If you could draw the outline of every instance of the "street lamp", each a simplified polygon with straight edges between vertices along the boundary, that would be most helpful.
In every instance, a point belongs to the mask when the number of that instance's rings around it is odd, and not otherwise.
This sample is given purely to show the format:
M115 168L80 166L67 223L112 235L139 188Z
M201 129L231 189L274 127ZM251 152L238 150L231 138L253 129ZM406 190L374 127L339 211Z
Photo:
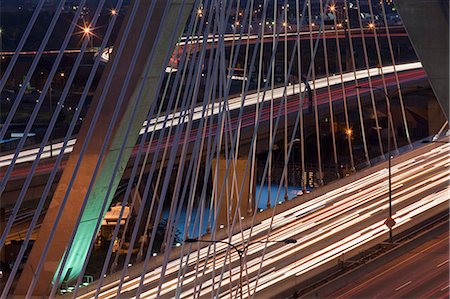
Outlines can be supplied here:
M392 129L391 126L393 122L391 111L391 96L395 94L402 92L399 87L392 93L390 95L383 89L371 86L355 86L355 89L366 89L374 91L374 90L379 91L383 94L385 98L387 103L388 125L388 167L389 189L389 218L386 218L385 225L389 227L389 239L391 244L393 241L392 231L392 227L396 224L394 219L392 217L392 204L391 171L391 133ZM416 86L415 90L420 90L424 88L423 86ZM398 148L397 151L398 154Z
M276 240L258 241L245 244L242 249L240 249L235 245L229 242L220 240L206 240L193 238L192 238L185 239L184 243L220 243L225 244L233 248L239 256L240 273L239 282L239 286L240 298L242 299L242 259L246 251L250 245L261 243L277 243L292 244L296 244L298 240L287 238L289 239L281 240Z
M364 88L370 90L377 90L383 93L385 97L387 103L388 125L388 187L389 209L389 216L384 223L388 226L389 230L389 242L393 244L393 233L392 229L395 224L395 220L392 217L392 187L391 164L391 123L392 119L391 108L391 100L389 95L382 89L374 87L369 87L355 86L355 89L360 89Z
M82 31L83 37L84 37L88 39L90 43L90 47L93 48L93 39L94 35L93 28L88 24L84 24L83 28L82 26Z

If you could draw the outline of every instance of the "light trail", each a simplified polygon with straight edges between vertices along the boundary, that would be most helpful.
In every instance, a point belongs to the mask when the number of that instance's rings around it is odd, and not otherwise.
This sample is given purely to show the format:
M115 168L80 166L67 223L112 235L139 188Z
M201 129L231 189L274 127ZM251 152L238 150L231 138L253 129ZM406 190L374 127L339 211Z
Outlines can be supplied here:
M207 115L203 115L203 107L199 106L194 108L192 120L194 121L199 120L202 116L207 117L218 114L219 103L209 104ZM36 159L39 148L34 148L20 152L16 164L33 161ZM47 158L58 155L63 145L62 141L54 144L45 146L43 154L41 156L41 160ZM331 76L327 82L326 78L317 79L315 83L316 89L321 89L326 87L329 81L329 85L337 85L341 84L340 76ZM164 124L164 117L160 117L150 120L149 132L161 130L164 126L168 127L170 125ZM422 68L422 65L419 61L414 63L402 64L396 66L397 72L416 70ZM241 96L229 99L229 111L240 109L241 105ZM245 96L243 106L251 106L258 103L257 94L256 93ZM10 164L15 154L0 155L0 168ZM291 96L297 94L299 89L299 84L295 84L286 88L286 96ZM282 98L285 88L280 87L273 90L273 98L276 99ZM174 118L174 123L178 123L181 112L176 112L168 115L167 124ZM368 74L367 69L356 72L357 80L368 78ZM343 74L344 82L354 82L354 72ZM71 139L63 154L72 152L76 139ZM394 67L387 66L382 68L385 75L394 73ZM373 68L369 70L370 76L377 76L381 73L379 68ZM272 96L270 92L266 92L266 95L262 101L268 101L272 100ZM145 131L145 127L148 122L144 122L143 127L140 132L141 136ZM301 87L302 93L306 89L302 82ZM188 115L192 112L188 110L182 113ZM188 120L186 118L179 123L184 123ZM312 81L309 85L312 86Z
M317 268L383 235L387 235L388 229L384 224L387 214L388 204L386 176L388 169L382 169L372 174L355 181L280 213L274 217L274 222L277 226L270 235L270 239L279 239L294 238L298 241L296 245L282 244L267 244L267 249L263 261L260 254L266 244L255 244L248 246L246 262L242 263L250 277L244 277L244 281L248 281L250 291L262 291L286 279L300 276ZM448 177L450 173L448 162L448 155L450 144L444 144L420 155L394 165L392 169L394 219L397 223L393 230L404 225L433 208L446 206L449 199ZM238 285L240 267L238 254L231 250L226 257L227 244L215 244L217 253L215 265L231 266L231 273L225 270L219 298L230 297L229 291L235 292ZM190 298L194 291L195 273L197 251L183 257L183 265L189 269L183 277L182 298ZM180 261L176 259L168 264L162 290L160 294L162 298L171 298L178 284L177 274ZM212 273L214 269L208 264L212 261L206 259L209 246L199 249L199 271L206 267L200 296L209 296L212 289ZM159 267L144 275L144 291L139 298L154 298L161 279L161 268ZM123 286L121 297L132 297L139 284L139 277L127 279ZM270 224L270 218L254 226L252 241L263 240ZM116 297L116 281L103 287L99 298L111 298ZM218 277L220 270L215 268L214 290L218 290ZM255 288L256 276L261 263L263 263L262 273ZM84 299L92 297L96 292L90 292L78 297ZM249 295L246 283L243 289L243 297L247 299ZM249 237L249 229L243 231L245 239ZM231 239L240 240L241 232ZM188 256L190 262L186 265Z

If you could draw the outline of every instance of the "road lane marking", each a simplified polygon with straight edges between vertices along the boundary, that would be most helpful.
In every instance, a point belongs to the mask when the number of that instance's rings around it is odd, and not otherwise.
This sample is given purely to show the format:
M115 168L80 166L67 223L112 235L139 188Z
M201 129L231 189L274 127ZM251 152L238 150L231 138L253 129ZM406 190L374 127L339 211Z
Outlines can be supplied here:
M408 281L408 282L396 288L395 291L398 291L403 288L407 286L412 283L412 281Z
M450 237L448 235L446 238L437 242L415 254L410 257L395 265L390 267L377 275L371 278L348 291L336 298L337 299L342 298L346 298L346 297L349 293L358 291L364 288L364 286L368 285L373 281L389 272L390 272L397 267L403 264L404 264L417 256L427 251L445 241L448 241Z
M445 260L447 261L444 261L437 265L438 268L443 265L447 263L448 263L449 259Z

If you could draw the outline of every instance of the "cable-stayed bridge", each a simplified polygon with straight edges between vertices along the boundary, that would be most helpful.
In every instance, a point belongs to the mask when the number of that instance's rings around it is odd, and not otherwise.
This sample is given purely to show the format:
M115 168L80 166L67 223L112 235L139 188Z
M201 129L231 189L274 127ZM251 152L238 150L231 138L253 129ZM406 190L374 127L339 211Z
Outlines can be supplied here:
M401 28L393 4L359 0L255 1L132 1L129 5L117 0L113 9L100 0L89 20L84 16L86 1L81 0L71 14L73 19L62 42L32 106L21 135L14 142L13 148L1 154L2 233L0 241L4 255L15 241L18 245L10 264L3 269L2 297L58 296L116 298L270 297L289 290L279 285L292 286L336 262L343 254L350 255L448 208L448 146L436 143L421 148L416 141L433 134L433 142L449 127L431 91L423 68ZM63 1L55 6L55 13L2 121L0 140L6 140L27 99L36 71L65 5ZM16 50L2 69L1 90L8 86L45 1L38 1ZM55 100L52 84L75 32L80 29L82 38L69 71L60 74L64 79ZM51 102L46 130L30 148L25 146L46 102ZM95 41L99 49L86 75L80 72L83 58ZM94 35L101 15L106 9L110 15L101 37ZM56 129L69 100L72 116L63 130ZM74 90L81 77L84 84Z

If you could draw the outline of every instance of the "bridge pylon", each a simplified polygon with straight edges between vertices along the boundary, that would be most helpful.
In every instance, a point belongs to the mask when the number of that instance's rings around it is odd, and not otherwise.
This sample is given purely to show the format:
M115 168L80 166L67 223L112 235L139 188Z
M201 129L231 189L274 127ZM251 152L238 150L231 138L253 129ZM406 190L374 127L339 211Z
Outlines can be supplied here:
M164 64L167 52L172 50L175 45L171 43L173 34L180 35L190 14L194 1L173 1L159 0L155 1L145 0L138 3L139 7L134 18L130 17L131 8L124 21L114 47L119 50L122 37L125 41L124 51L113 52L110 60L105 69L79 133L74 148L66 165L40 229L38 236L17 285L15 293L18 297L24 296L32 283L37 283L32 294L38 296L48 296L54 283L60 284L60 281L53 281L69 242L72 232L77 231L61 277L70 281L78 277L87 254L91 239L97 232L95 228L99 217L103 218L107 209L101 215L101 208L105 200L110 204L136 142L151 105L156 97L158 82L162 71L166 68ZM104 140L113 119L114 110L122 91L125 91L117 121L113 124L111 137L104 155L100 155ZM155 4L148 29L144 33L142 47L138 47L139 40L147 14L151 8ZM86 208L82 211L82 205L88 190L89 183L94 180L94 184L88 198ZM93 122L95 111L100 104L103 95L104 101L97 122ZM90 140L86 140L90 126L95 126ZM71 184L72 178L80 158L79 168L75 178ZM105 198L111 181L113 185L109 197ZM99 161L101 166L96 177L94 170ZM84 142L89 142L84 155L82 149ZM58 223L54 228L60 209L63 209ZM126 139L125 149L121 156L119 153ZM81 223L76 227L79 214L82 214ZM129 35L125 29L130 22ZM118 171L113 171L118 160ZM127 128L130 124L131 130L127 135ZM140 96L139 94L142 84L144 87ZM156 55L151 57L152 48ZM40 272L38 265L43 261ZM145 69L151 70L145 76ZM137 60L133 64L133 60L137 54ZM125 82L129 75L129 85ZM48 252L44 254L45 249L48 245ZM63 207L64 198L68 199ZM137 104L136 112L132 111ZM107 76L112 76L109 82ZM175 23L179 24L176 29Z

